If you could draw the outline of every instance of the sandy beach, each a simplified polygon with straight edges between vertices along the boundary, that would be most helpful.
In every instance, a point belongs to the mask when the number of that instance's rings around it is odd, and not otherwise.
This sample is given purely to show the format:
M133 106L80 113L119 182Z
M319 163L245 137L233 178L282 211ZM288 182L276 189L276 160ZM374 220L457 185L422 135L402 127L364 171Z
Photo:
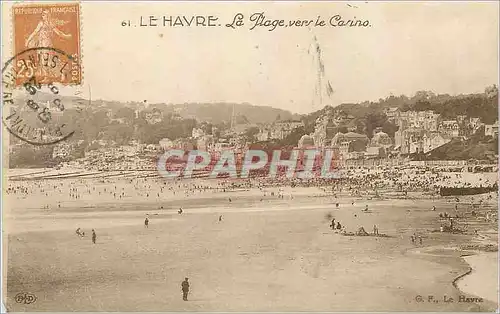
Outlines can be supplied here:
M336 198L317 188L283 188L283 199L271 195L278 188L267 188L266 197L260 189L225 191L208 190L188 195L165 190L156 194L155 179L145 179L141 189L134 188L127 179L117 179L111 183L93 179L82 181L61 179L49 181L53 194L59 189L75 186L96 189L76 200L63 193L54 197L45 190L37 198L8 195L9 210L4 213L5 230L8 241L7 308L11 311L340 311L492 311L497 307L491 298L492 281L485 282L496 262L478 255L479 260L463 260L458 245L473 240L473 235L432 232L440 227L431 206L450 211L454 208L449 199L366 199L339 194ZM363 227L370 233L374 224L388 237L361 237L336 235L329 227L329 216L341 222L349 233ZM15 303L13 299L20 291L37 295L37 302L29 305ZM190 302L183 302L179 286L184 277L189 277L191 282ZM470 269L468 263L475 265L475 271L462 279L458 290L451 283ZM458 302L461 296L482 296L483 302ZM115 191L131 196L115 199L109 193L98 196L97 191ZM423 244L412 244L409 237L414 233L422 235ZM97 231L97 245L92 245L89 235L91 228ZM74 230L79 227L88 233L82 238L76 236ZM150 218L149 229L143 223L146 213ZM148 197L131 197L135 193L147 193ZM367 204L371 210L367 214L361 211ZM482 289L475 276L476 272L481 279ZM176 212L181 206L185 212L181 215ZM429 302L429 295L439 302Z
M492 302L498 302L499 291L498 278L498 252L493 252L491 253L482 253L475 255L464 257L467 263L471 266L472 270L471 273L465 276L457 282L458 287L463 291L469 294L482 297ZM484 280L484 278L492 278L492 280Z

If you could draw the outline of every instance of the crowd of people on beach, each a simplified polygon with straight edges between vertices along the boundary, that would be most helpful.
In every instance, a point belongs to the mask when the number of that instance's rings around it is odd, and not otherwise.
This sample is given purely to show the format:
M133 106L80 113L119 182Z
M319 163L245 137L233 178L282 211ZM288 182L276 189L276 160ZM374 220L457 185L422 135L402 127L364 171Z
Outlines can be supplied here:
M182 202L201 195L222 194L232 206L237 207L238 196L230 192L254 190L261 202L270 200L295 202L291 191L298 187L316 187L320 192L311 197L330 197L332 208L340 209L340 199L346 198L353 208L361 208L361 213L371 213L367 204L358 204L376 197L382 197L385 191L399 191L403 197L407 197L408 193L429 192L438 197L437 191L440 185L462 186L474 184L470 182L464 182L462 174L452 174L433 172L417 175L412 172L402 172L392 169L357 169L346 172L346 177L339 179L325 179L315 178L308 180L281 177L277 178L256 177L245 179L185 179L179 178L168 180L153 176L116 176L93 178L54 178L42 180L30 179L28 175L22 179L10 180L5 190L6 194L17 199L35 198L41 209L62 211L99 201L114 202L118 206L139 201L149 202L155 211L172 210L179 215L190 209L188 202L181 207L165 205L168 201L177 200ZM463 217L464 211L459 209L467 209L471 216L476 217L476 212L482 205L494 201L491 193L474 197L453 198L455 214L449 214L448 208L438 209L434 205L431 210L436 212L436 218L450 223L441 228L441 232L457 229L457 221ZM362 226L353 232L348 232L346 225L335 218L329 217L329 228L335 233L348 236L367 236L382 237L387 235L380 233L377 224L373 224L373 232L369 233ZM423 235L415 232L409 236L412 245L424 246ZM187 301L189 290L188 277L181 284L183 300ZM91 228L91 245L98 244L96 228ZM151 220L149 212L143 219L144 230L150 228ZM74 234L81 239L86 238L86 232L78 226ZM477 184L492 184L487 178L478 175ZM217 222L222 223L224 216L217 212ZM488 213L488 220L494 219L494 214Z

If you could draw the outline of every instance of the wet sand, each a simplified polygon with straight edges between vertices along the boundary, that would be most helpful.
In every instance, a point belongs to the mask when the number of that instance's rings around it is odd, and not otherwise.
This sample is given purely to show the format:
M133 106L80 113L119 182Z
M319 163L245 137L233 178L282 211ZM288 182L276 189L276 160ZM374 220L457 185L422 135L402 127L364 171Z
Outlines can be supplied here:
M460 289L468 294L484 298L492 302L498 302L499 292L498 277L499 279L498 266L498 261L499 259L498 252L492 252L490 253L480 253L475 255L464 257L465 261L470 265L472 269L471 273L465 276L458 281L457 284Z

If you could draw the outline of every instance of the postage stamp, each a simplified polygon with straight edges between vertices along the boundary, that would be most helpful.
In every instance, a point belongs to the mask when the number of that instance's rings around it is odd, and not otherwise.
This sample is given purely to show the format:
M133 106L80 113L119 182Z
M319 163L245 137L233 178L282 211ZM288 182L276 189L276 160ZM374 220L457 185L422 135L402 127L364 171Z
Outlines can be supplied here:
M58 82L64 84L80 84L82 80L81 67L72 67L70 71L64 71L65 67L69 67L73 65L62 63L63 68L56 69L56 61L58 57L54 50L44 50L39 48L51 48L63 51L70 56L75 64L81 59L80 42L80 10L79 3L73 2L71 3L36 4L22 4L13 6L12 12L13 18L14 56L29 49L37 49L37 56L25 62L17 60L14 64L17 75L16 85L21 85L25 83L23 80L33 77L42 84Z
M3 113L2 122L5 128L15 137L27 143L34 145L49 145L57 143L70 137L74 134L74 130L66 120L64 114L68 109L79 114L88 101L81 98L82 92L79 85L66 86L65 90L71 97L61 95L61 91L65 88L62 82L46 81L50 78L45 75L39 76L35 73L57 73L58 78L71 76L72 71L80 73L80 65L72 56L59 49L39 47L41 48L30 48L17 54L5 63L2 69L2 79L3 91L2 96L3 104L2 109ZM30 71L28 76L19 73L19 65L32 65L38 64L34 67L29 67Z

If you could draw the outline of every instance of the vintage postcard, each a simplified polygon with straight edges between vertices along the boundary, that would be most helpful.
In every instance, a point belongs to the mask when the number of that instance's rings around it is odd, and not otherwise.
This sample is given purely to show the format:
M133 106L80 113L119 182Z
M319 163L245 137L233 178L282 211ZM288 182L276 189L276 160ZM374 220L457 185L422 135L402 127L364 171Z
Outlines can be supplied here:
M498 201L498 147L499 3L495 1L429 2L362 1L230 2L3 1L2 6L2 305L6 312L478 312L494 312L499 310Z

